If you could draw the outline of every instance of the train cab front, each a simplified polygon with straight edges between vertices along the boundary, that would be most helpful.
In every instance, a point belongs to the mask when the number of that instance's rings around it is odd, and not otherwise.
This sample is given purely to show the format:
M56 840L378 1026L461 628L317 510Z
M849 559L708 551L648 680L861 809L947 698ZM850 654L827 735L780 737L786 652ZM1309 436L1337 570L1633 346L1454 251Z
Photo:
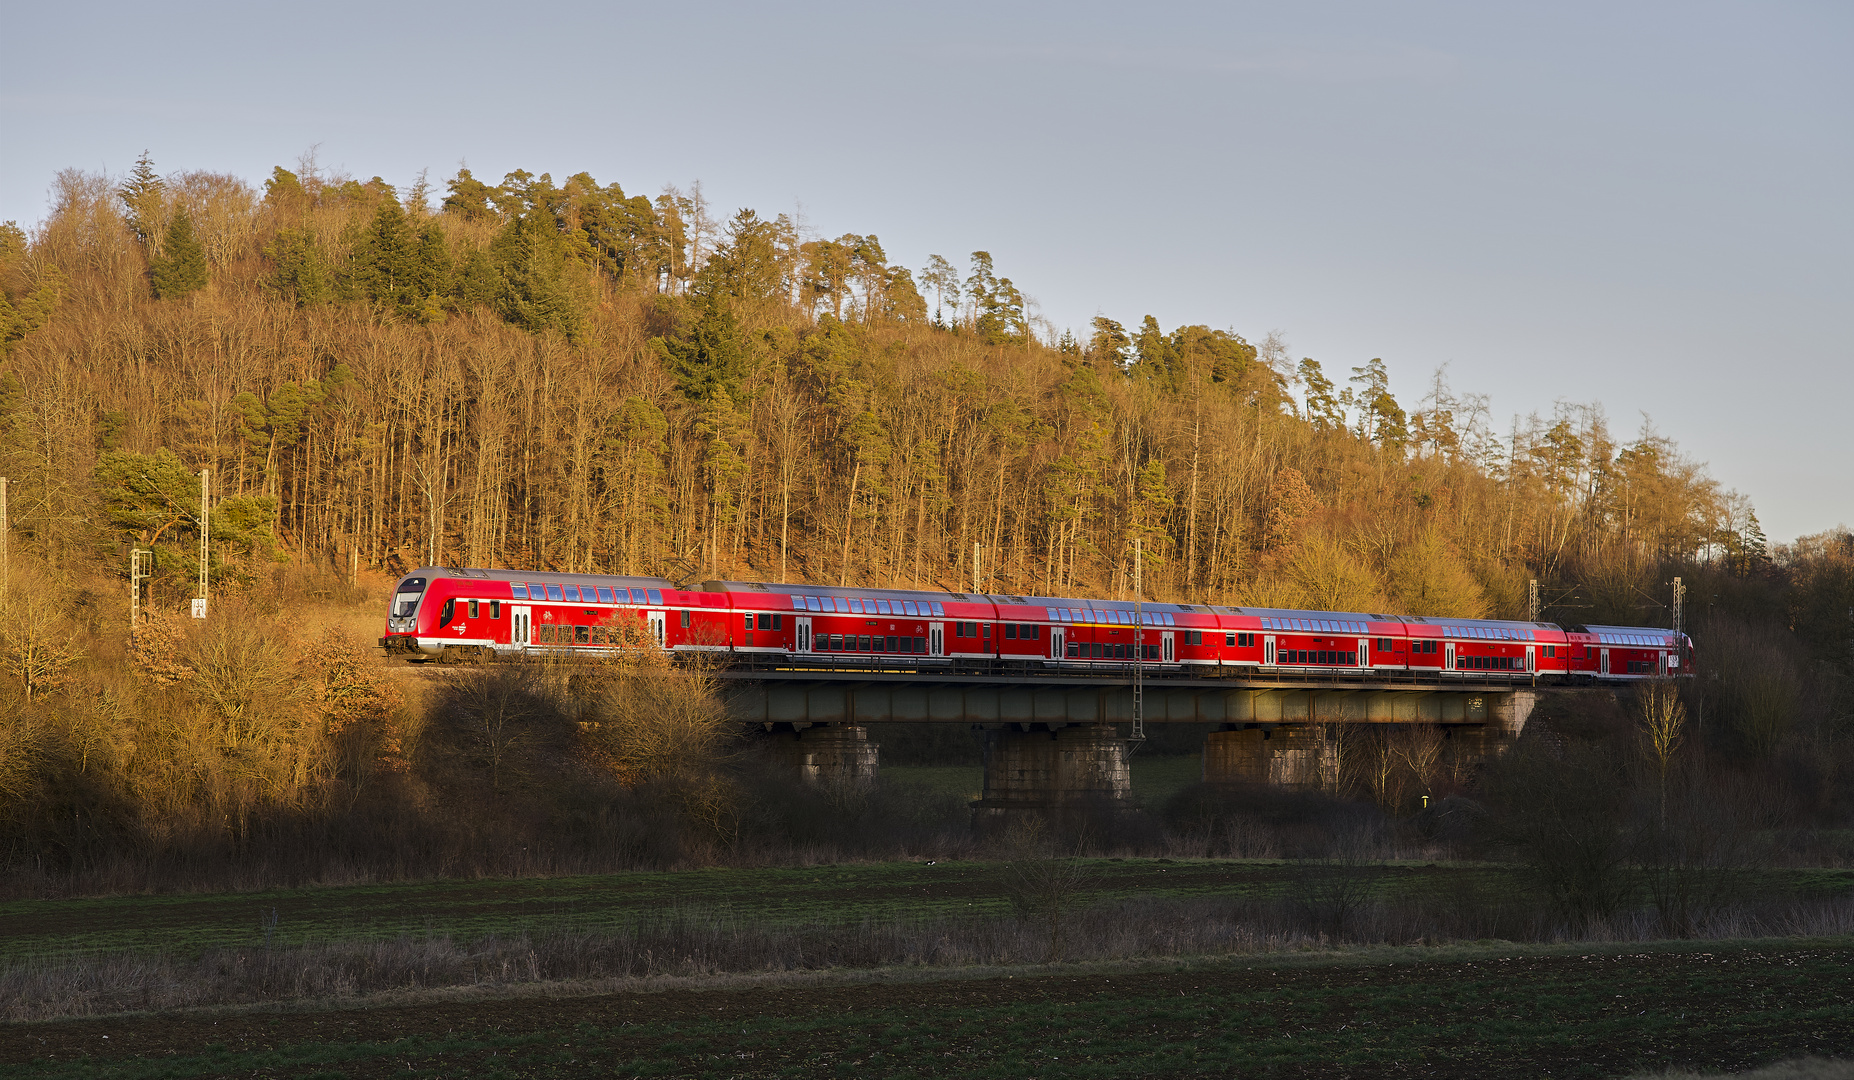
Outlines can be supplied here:
M394 590L387 615L385 635L379 639L379 646L389 654L405 655L408 659L420 659L438 652L440 646L420 644L419 625L421 618L421 605L433 580L427 572L415 571L399 581Z

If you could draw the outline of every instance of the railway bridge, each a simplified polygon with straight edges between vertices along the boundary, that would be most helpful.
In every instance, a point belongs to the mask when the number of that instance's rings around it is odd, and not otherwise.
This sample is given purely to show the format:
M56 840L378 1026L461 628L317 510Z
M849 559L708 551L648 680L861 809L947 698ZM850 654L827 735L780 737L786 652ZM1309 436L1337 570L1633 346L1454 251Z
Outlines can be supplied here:
M1497 754L1521 734L1540 692L1529 680L1467 681L1452 678L1273 676L1230 678L1190 676L1135 678L1117 665L1098 672L1048 673L1006 669L952 672L786 667L718 671L732 716L761 729L768 751L817 783L863 783L875 778L880 745L870 737L871 726L894 722L965 724L984 731L984 791L974 810L981 820L1017 811L1129 806L1132 792L1128 759L1146 724L1185 723L1209 726L1201 756L1205 782L1266 784L1292 789L1318 788L1338 767L1343 739L1360 732L1402 725L1436 725L1444 735L1449 752L1477 763Z

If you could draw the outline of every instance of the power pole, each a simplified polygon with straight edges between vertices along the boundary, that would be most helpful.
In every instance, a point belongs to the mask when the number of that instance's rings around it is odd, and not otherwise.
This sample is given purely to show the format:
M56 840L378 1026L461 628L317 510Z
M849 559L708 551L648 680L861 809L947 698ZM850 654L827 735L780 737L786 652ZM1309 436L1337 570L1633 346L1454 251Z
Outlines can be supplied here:
M131 548L130 601L130 638L132 643L144 610L151 598L145 596L152 573L154 551L145 549Z
M209 556L210 470L204 468L200 471L201 497L199 520L199 596L193 612L194 618L206 618L209 594Z
M1682 578L1677 576L1673 581L1672 630L1677 634L1682 632L1683 616L1684 585Z
M1135 655L1131 738L1136 741L1143 741L1145 737L1143 727L1143 684L1144 652L1142 628L1142 575L1143 563L1141 538L1135 537L1134 577L1135 609L1134 632Z
M1528 621L1533 622L1539 621L1540 613L1538 582L1535 578L1529 582L1528 599Z

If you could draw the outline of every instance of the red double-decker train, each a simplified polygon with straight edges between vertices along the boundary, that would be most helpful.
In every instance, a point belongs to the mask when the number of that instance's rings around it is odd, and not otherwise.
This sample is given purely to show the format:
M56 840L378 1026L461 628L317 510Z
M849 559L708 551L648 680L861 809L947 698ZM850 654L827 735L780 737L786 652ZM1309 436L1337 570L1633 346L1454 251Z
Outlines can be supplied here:
M724 653L729 664L884 670L996 670L1004 664L1026 671L1125 673L1137 665L1152 674L1303 675L1336 678L1391 674L1501 681L1630 681L1682 675L1691 669L1692 642L1683 634L1658 627L1560 626L1551 623L1026 596L709 581L687 589L661 578L425 567L402 577L395 589L380 647L419 660L614 653L649 641L672 653Z

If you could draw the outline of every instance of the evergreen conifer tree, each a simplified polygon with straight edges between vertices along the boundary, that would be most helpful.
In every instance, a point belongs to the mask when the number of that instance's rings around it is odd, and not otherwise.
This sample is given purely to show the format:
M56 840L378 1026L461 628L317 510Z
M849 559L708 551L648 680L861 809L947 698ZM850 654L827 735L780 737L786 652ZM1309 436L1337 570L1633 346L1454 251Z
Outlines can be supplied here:
M183 296L204 287L208 281L208 267L206 257L195 233L189 216L184 209L176 213L166 232L162 255L153 261L152 276L156 296L163 299Z
M165 183L154 170L148 153L144 151L127 178L117 189L116 194L124 205L126 222L141 244L147 249L152 257L162 254L163 246L159 224L165 200Z
M711 295L707 298L701 315L684 339L655 337L650 343L676 380L680 391L690 401L709 401L721 396L733 397L747 373L748 359L741 339L742 335L733 313L718 298Z

